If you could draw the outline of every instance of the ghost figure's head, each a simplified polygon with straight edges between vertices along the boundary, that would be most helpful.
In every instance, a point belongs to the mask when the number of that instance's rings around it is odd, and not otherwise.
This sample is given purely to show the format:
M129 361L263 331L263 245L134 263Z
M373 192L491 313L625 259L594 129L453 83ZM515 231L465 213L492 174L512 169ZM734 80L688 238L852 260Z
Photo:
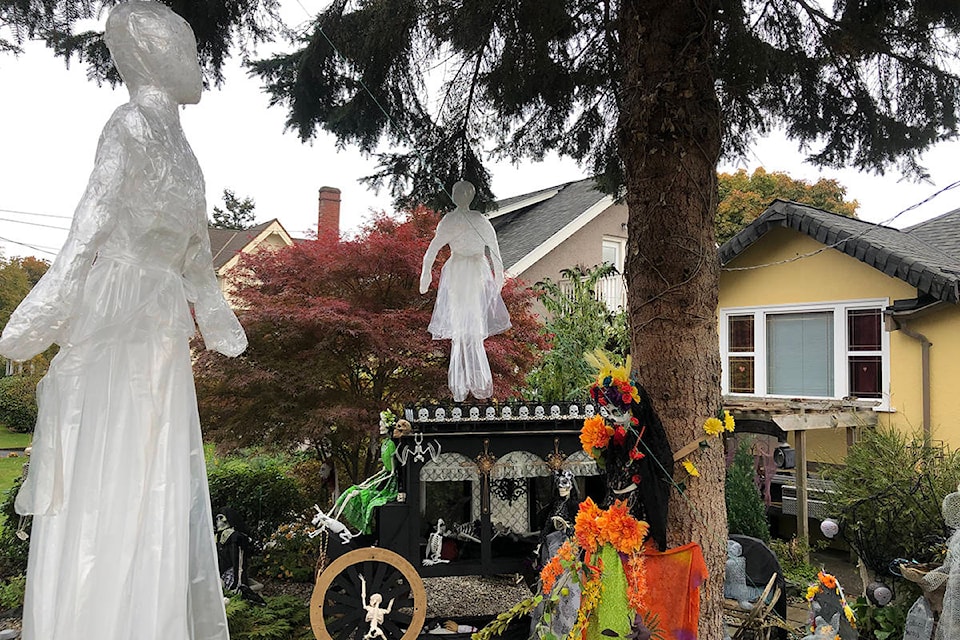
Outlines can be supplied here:
M475 196L476 192L474 185L467 181L459 181L453 185L452 192L452 199L458 209L468 209Z
M119 4L111 12L107 20L104 38L119 73L133 95L139 88L149 86L161 89L179 104L195 104L199 102L202 90L202 75L197 55L197 44L193 31L187 22L168 7L158 2L131 1Z

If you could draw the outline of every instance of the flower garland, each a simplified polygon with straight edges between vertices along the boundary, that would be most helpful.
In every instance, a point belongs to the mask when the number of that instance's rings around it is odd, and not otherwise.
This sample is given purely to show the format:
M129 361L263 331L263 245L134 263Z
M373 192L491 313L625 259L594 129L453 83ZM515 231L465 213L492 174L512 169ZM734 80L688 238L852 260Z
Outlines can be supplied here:
M630 414L631 403L640 401L639 392L636 385L630 376L631 364L631 357L627 356L623 365L618 367L613 365L604 351L597 348L594 352L585 354L585 361L598 371L595 381L589 388L589 395L599 406L621 414ZM636 425L636 420L631 418L631 424Z
M606 545L612 547L621 559L627 582L627 603L636 614L643 614L646 585L642 549L648 530L648 524L631 516L625 502L619 500L606 510L599 507L588 497L580 506L575 520L574 537L566 541L540 572L542 593L554 603L570 592L565 585L573 581L580 585L581 597L577 620L567 638L573 640L583 637L602 596L604 564L601 556Z
M842 589L833 575L820 571L817 576L818 581L808 587L805 598L811 604L815 597L824 591L825 589L835 593L839 599L845 616L847 620L853 628L856 628L856 618L853 609L847 602ZM811 624L811 633L815 633L816 629Z

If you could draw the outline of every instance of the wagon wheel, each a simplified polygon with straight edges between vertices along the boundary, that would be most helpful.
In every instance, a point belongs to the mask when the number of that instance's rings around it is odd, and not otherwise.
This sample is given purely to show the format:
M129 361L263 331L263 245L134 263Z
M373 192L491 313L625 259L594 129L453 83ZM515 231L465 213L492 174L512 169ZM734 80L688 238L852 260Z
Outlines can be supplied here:
M398 554L382 548L368 547L348 552L338 558L317 577L310 605L311 622L314 634L318 640L363 640L370 628L361 599L361 574L366 582L367 604L373 594L381 594L380 608L386 608L392 598L394 602L391 611L380 626L387 640L413 640L417 638L424 624L426 612L426 595L422 580L411 564ZM380 635L369 637L383 640Z

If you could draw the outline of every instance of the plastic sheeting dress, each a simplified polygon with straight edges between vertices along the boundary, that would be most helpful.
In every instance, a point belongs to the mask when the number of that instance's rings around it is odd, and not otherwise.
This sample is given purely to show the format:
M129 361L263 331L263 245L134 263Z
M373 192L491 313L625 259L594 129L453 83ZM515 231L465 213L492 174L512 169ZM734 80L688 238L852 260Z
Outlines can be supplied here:
M104 128L88 187L76 211L69 237L51 268L13 314L0 339L0 354L25 360L55 342L62 346L38 388L39 411L29 475L15 502L20 514L34 514L23 621L24 640L227 640L228 634L221 590L188 341L195 331L188 300L192 302L207 348L236 356L247 346L243 331L222 295L211 266L202 174L179 125L177 97L160 88L135 85L127 78L132 100L117 110Z
M451 355L448 373L448 384L455 400L460 403L471 392L475 398L489 398L493 392L492 376L483 343L485 338L505 331L511 327L509 315L500 293L503 283L503 267L495 232L491 224L481 213L468 209L474 194L474 186L468 182L462 181L454 185L453 198L457 208L442 218L423 260L420 291L425 294L431 281L431 269L439 251L445 244L450 246L451 256L442 267L436 302L428 329L435 340L451 338Z

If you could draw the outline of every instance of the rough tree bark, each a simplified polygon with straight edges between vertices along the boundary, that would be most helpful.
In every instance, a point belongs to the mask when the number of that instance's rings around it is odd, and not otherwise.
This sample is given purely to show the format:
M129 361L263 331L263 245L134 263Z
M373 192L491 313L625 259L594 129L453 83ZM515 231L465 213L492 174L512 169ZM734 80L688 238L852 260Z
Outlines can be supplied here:
M625 169L626 196L629 212L626 270L632 328L632 351L639 376L666 427L674 451L703 435L702 422L715 413L721 402L719 382L720 366L716 314L718 298L718 264L713 224L717 196L716 171L720 150L720 114L710 62L714 44L713 24L717 7L714 0L623 0L619 16L624 75L618 130ZM711 578L701 591L700 640L722 639L722 585L724 576L726 526L723 451L719 444L691 455L701 477L685 479L682 469L673 475L686 483L686 499L674 491L670 504L669 541L672 546L695 540L702 547Z

